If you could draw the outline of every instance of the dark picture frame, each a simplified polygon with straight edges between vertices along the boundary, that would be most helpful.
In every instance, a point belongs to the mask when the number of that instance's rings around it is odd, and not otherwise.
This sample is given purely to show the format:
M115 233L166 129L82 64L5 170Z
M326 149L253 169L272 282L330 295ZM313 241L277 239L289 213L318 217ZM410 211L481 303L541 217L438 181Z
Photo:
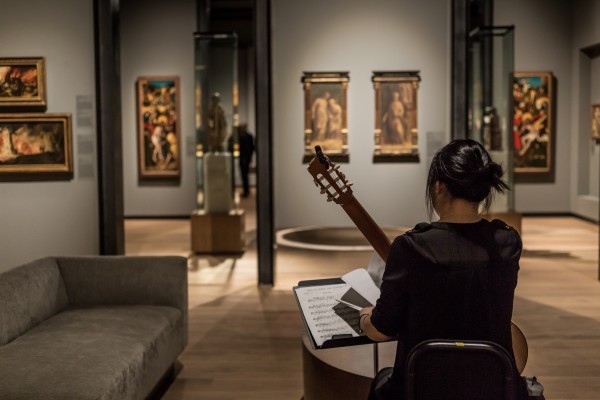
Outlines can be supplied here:
M514 173L522 175L534 174L536 175L552 173L554 161L556 103L555 98L555 79L552 72L516 72L513 76L512 98L513 104L513 125Z
M73 171L72 152L72 119L69 113L33 113L29 114L0 114L0 175L7 176L12 176L36 174L45 174L72 175Z
M304 142L304 152L303 163L309 162L315 156L315 146L319 145L327 156L334 162L349 162L347 116L347 91L349 80L349 71L340 72L304 72L301 80L304 90L304 113L305 119Z
M138 167L140 179L179 179L181 174L180 106L180 88L178 76L144 76L137 79L138 147Z
M372 80L375 93L375 122L373 162L419 162L418 135L418 90L421 79L418 71L373 71Z
M45 57L26 57L22 58L0 58L0 111L16 111L20 110L39 111L45 111L47 107L46 88Z
M591 107L591 138L596 141L600 143L600 103L598 104L593 104Z

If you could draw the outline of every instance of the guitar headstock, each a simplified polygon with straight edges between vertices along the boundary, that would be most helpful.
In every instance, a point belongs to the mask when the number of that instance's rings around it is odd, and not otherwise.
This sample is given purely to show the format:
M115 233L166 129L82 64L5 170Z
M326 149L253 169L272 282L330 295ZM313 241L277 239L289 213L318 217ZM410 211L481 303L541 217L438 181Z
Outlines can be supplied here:
M346 204L353 196L351 187L352 183L347 180L344 174L339 170L339 166L329 160L323 153L320 146L315 146L316 156L310 162L308 168L309 173L313 176L315 185L320 188L322 194L326 194L328 201L333 201L338 204Z

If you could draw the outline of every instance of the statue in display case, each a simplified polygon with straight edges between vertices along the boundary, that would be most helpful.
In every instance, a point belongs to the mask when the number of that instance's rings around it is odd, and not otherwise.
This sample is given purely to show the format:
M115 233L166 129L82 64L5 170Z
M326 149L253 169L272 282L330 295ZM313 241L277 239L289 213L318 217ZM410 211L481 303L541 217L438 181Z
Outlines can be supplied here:
M192 251L196 253L240 253L244 251L244 211L238 208L238 197L236 193L236 166L239 162L237 58L237 37L233 34L195 33L195 96L196 110L197 208L192 214L191 222L192 234Z
M225 118L225 112L223 108L220 104L220 96L219 92L215 92L211 98L211 103L208 109L208 118L209 140L209 152L224 152L224 142L227 135L227 122Z

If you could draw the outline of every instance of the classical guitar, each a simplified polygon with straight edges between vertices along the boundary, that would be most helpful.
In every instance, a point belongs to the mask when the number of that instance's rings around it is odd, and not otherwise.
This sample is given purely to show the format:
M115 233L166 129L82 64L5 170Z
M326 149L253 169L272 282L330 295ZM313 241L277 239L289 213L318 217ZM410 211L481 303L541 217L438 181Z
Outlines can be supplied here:
M351 188L352 184L346 178L345 174L340 171L340 167L331 161L323 153L319 145L315 147L316 155L309 163L308 170L314 179L315 185L320 188L321 194L326 194L328 203L332 201L340 205L381 258L386 261L391 244L390 240L355 197ZM522 373L527 361L528 353L528 348L526 340L520 329L512 322L511 327L513 351L518 371Z

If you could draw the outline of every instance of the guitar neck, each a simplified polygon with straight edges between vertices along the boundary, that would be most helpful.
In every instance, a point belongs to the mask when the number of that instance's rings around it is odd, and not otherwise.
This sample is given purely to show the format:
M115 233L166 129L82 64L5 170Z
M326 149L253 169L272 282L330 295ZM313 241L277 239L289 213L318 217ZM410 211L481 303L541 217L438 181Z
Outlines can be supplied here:
M391 244L390 240L380 227L376 223L354 196L352 196L350 200L341 206L367 240L382 259L386 262Z

